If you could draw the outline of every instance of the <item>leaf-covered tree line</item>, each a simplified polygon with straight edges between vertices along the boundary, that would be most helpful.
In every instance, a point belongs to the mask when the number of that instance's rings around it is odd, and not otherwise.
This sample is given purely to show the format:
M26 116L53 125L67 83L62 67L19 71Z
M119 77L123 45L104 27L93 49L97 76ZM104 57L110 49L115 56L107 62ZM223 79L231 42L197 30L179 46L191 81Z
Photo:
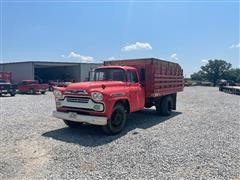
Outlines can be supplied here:
M224 60L215 59L213 60L209 60L207 64L203 66L201 66L201 70L197 72L192 74L191 77L192 80L201 81L207 81L211 82L215 85L222 79L226 80L231 82L240 83L240 68L232 68L232 64L229 63Z

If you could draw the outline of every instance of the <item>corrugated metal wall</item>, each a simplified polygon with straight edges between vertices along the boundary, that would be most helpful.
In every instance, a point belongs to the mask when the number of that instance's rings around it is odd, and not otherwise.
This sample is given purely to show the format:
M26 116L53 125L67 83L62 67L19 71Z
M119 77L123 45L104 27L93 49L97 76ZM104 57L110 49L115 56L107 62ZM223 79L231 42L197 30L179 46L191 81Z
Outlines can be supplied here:
M0 71L3 71L3 66L4 65L0 64Z
M93 70L97 67L103 65L101 64L93 64L83 63L81 64L80 65L80 81L87 81L89 77L89 72Z
M34 67L37 65L48 65L52 67L54 67L54 63L42 62L21 62L19 63L12 63L0 64L0 71L8 71L12 72L12 77L13 83L17 83L23 80L33 80L34 78ZM69 64L67 64L68 66L62 66L63 70L62 73L65 74L69 74L70 72L71 77L77 81L87 81L89 77L89 72L93 70L97 67L102 65L103 64L91 63L78 63L70 67ZM55 66L59 68L57 61Z
M67 68L67 69L70 73L71 71L71 76L74 78L71 78L77 81L80 81L80 64L76 65L78 66L68 67Z
M3 66L2 71L8 71L12 72L12 81L13 83L17 83L22 80L32 80L34 77L34 71L33 64L31 62L27 63L23 62L25 63L12 63L1 65Z
M80 81L80 66L79 64L71 65L68 64L59 66L55 65L49 66L49 65L44 67L39 63L36 65L34 65L34 75L35 80L39 80L41 82L47 83L49 80L54 81L58 80L69 81L75 80L76 81Z

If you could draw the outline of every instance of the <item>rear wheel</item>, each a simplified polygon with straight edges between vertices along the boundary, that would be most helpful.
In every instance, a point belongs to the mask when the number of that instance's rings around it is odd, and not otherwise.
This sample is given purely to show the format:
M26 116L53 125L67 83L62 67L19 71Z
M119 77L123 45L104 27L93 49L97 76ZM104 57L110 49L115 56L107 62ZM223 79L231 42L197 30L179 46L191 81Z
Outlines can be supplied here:
M162 115L164 116L168 116L171 115L173 107L173 100L171 96L164 96L162 100L157 102L156 108L157 112L158 112Z
M45 94L47 92L45 91L41 91L41 94Z
M30 89L29 92L31 94L36 94L36 91L34 89Z
M15 93L13 92L10 93L11 96L15 96Z
M171 115L173 107L173 101L171 96L167 96L162 100L161 105L161 113L163 116L167 116Z
M123 104L119 103L118 104L117 103L113 109L111 118L108 120L107 125L106 125L102 127L103 131L107 134L116 134L122 131L123 127L125 126L126 120L126 112L124 107Z
M66 125L71 128L76 128L80 126L81 126L82 123L78 122L71 121L67 120L63 120Z

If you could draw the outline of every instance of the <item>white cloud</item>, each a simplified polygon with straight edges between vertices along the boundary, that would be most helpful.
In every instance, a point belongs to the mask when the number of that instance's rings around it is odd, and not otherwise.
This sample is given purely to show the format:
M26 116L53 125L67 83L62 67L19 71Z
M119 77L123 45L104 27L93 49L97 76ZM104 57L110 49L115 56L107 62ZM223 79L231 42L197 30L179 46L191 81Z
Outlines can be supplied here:
M236 44L234 44L229 47L231 48L240 48L240 43Z
M78 53L76 53L72 51L73 52L70 52L68 56L63 55L60 57L67 58L73 58L82 62L85 63L93 62L94 58L90 56L85 56Z
M170 57L175 60L176 60L180 59L178 58L176 53L173 53Z
M145 43L139 42L134 43L136 44L131 44L126 46L122 48L122 51L128 51L143 50L151 50L152 48L150 44L146 42Z
M206 63L209 61L206 59L202 59L201 62Z
M115 60L117 58L113 57L109 57L108 60Z

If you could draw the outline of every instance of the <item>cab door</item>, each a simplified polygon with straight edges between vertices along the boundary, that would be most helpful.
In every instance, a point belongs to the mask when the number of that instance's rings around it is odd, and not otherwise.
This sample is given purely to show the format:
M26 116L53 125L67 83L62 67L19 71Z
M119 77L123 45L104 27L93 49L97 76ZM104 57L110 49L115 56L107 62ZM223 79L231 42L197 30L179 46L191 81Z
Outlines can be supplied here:
M135 70L128 70L127 73L127 83L129 90L130 107L130 111L136 111L142 109L144 106L144 97L142 92L142 88L138 78L137 73Z
M25 92L27 89L27 83L25 82L20 82L18 85L18 90L22 92Z

